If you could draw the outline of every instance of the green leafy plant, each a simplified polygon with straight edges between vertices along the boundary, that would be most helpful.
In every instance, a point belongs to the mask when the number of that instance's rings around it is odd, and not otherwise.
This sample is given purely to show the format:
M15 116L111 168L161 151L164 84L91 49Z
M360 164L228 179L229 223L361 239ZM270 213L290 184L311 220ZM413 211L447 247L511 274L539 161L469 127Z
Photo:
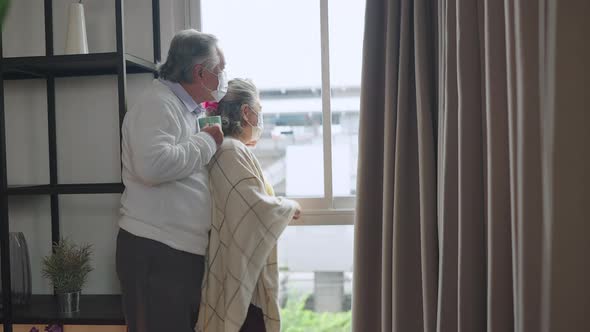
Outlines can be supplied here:
M88 275L93 269L90 263L92 252L92 245L76 245L68 239L61 239L60 242L53 245L53 252L51 255L44 257L42 275L50 281L54 288L55 293L59 294L64 293L71 293L80 291L86 282Z
M352 320L352 315L351 311L331 313L331 312L320 313L305 309L305 304L307 300L308 296L300 296L296 298L290 297L285 308L281 309L281 331L288 332L350 332L352 328L351 324Z

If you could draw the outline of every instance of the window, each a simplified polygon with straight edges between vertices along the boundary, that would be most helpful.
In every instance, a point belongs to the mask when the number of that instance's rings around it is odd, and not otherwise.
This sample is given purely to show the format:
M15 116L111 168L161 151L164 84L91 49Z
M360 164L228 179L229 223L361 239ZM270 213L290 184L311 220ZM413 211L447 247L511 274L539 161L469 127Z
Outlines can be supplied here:
M297 199L305 211L302 220L297 227L289 227L279 240L279 260L284 329L291 327L301 330L311 327L318 332L318 326L303 326L297 304L317 315L318 322L321 315L335 315L327 321L340 322L342 326L325 327L331 331L350 331L350 314L352 270L353 215L358 149L358 134L362 45L365 0L306 0L288 1L266 0L201 0L200 21L202 31L212 33L218 37L226 55L228 77L251 78L260 90L265 128L262 138L255 151L267 176L278 194Z

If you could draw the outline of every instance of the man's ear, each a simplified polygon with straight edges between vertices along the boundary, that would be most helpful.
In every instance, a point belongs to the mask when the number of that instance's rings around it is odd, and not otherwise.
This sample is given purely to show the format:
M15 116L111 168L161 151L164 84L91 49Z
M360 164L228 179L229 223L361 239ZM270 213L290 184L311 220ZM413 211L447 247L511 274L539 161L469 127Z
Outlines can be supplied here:
M193 73L193 78L197 78L197 77L202 79L203 77L203 66L200 64L198 64L194 66Z

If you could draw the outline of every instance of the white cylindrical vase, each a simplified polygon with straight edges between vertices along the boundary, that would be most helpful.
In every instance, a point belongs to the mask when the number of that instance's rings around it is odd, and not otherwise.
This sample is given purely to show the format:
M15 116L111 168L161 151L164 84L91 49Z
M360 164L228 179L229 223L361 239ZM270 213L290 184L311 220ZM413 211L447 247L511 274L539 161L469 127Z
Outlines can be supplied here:
M68 22L66 45L65 54L88 54L88 47L85 23L84 10L83 4L79 3L74 3L69 5Z

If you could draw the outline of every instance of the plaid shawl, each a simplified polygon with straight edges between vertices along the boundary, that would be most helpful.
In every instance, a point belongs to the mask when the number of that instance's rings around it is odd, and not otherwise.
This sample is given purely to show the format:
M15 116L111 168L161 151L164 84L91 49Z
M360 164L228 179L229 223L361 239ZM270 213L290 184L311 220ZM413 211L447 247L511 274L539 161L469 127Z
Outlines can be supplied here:
M278 274L276 244L279 236L290 222L295 212L297 203L291 200L275 197L271 189L266 186L260 165L250 149L238 140L226 138L209 165L210 185L213 202L213 214L209 246L207 250L206 269L203 284L199 316L196 331L201 332L230 332L239 331L246 317L250 302L263 310L266 332L280 332L280 320L278 300Z

